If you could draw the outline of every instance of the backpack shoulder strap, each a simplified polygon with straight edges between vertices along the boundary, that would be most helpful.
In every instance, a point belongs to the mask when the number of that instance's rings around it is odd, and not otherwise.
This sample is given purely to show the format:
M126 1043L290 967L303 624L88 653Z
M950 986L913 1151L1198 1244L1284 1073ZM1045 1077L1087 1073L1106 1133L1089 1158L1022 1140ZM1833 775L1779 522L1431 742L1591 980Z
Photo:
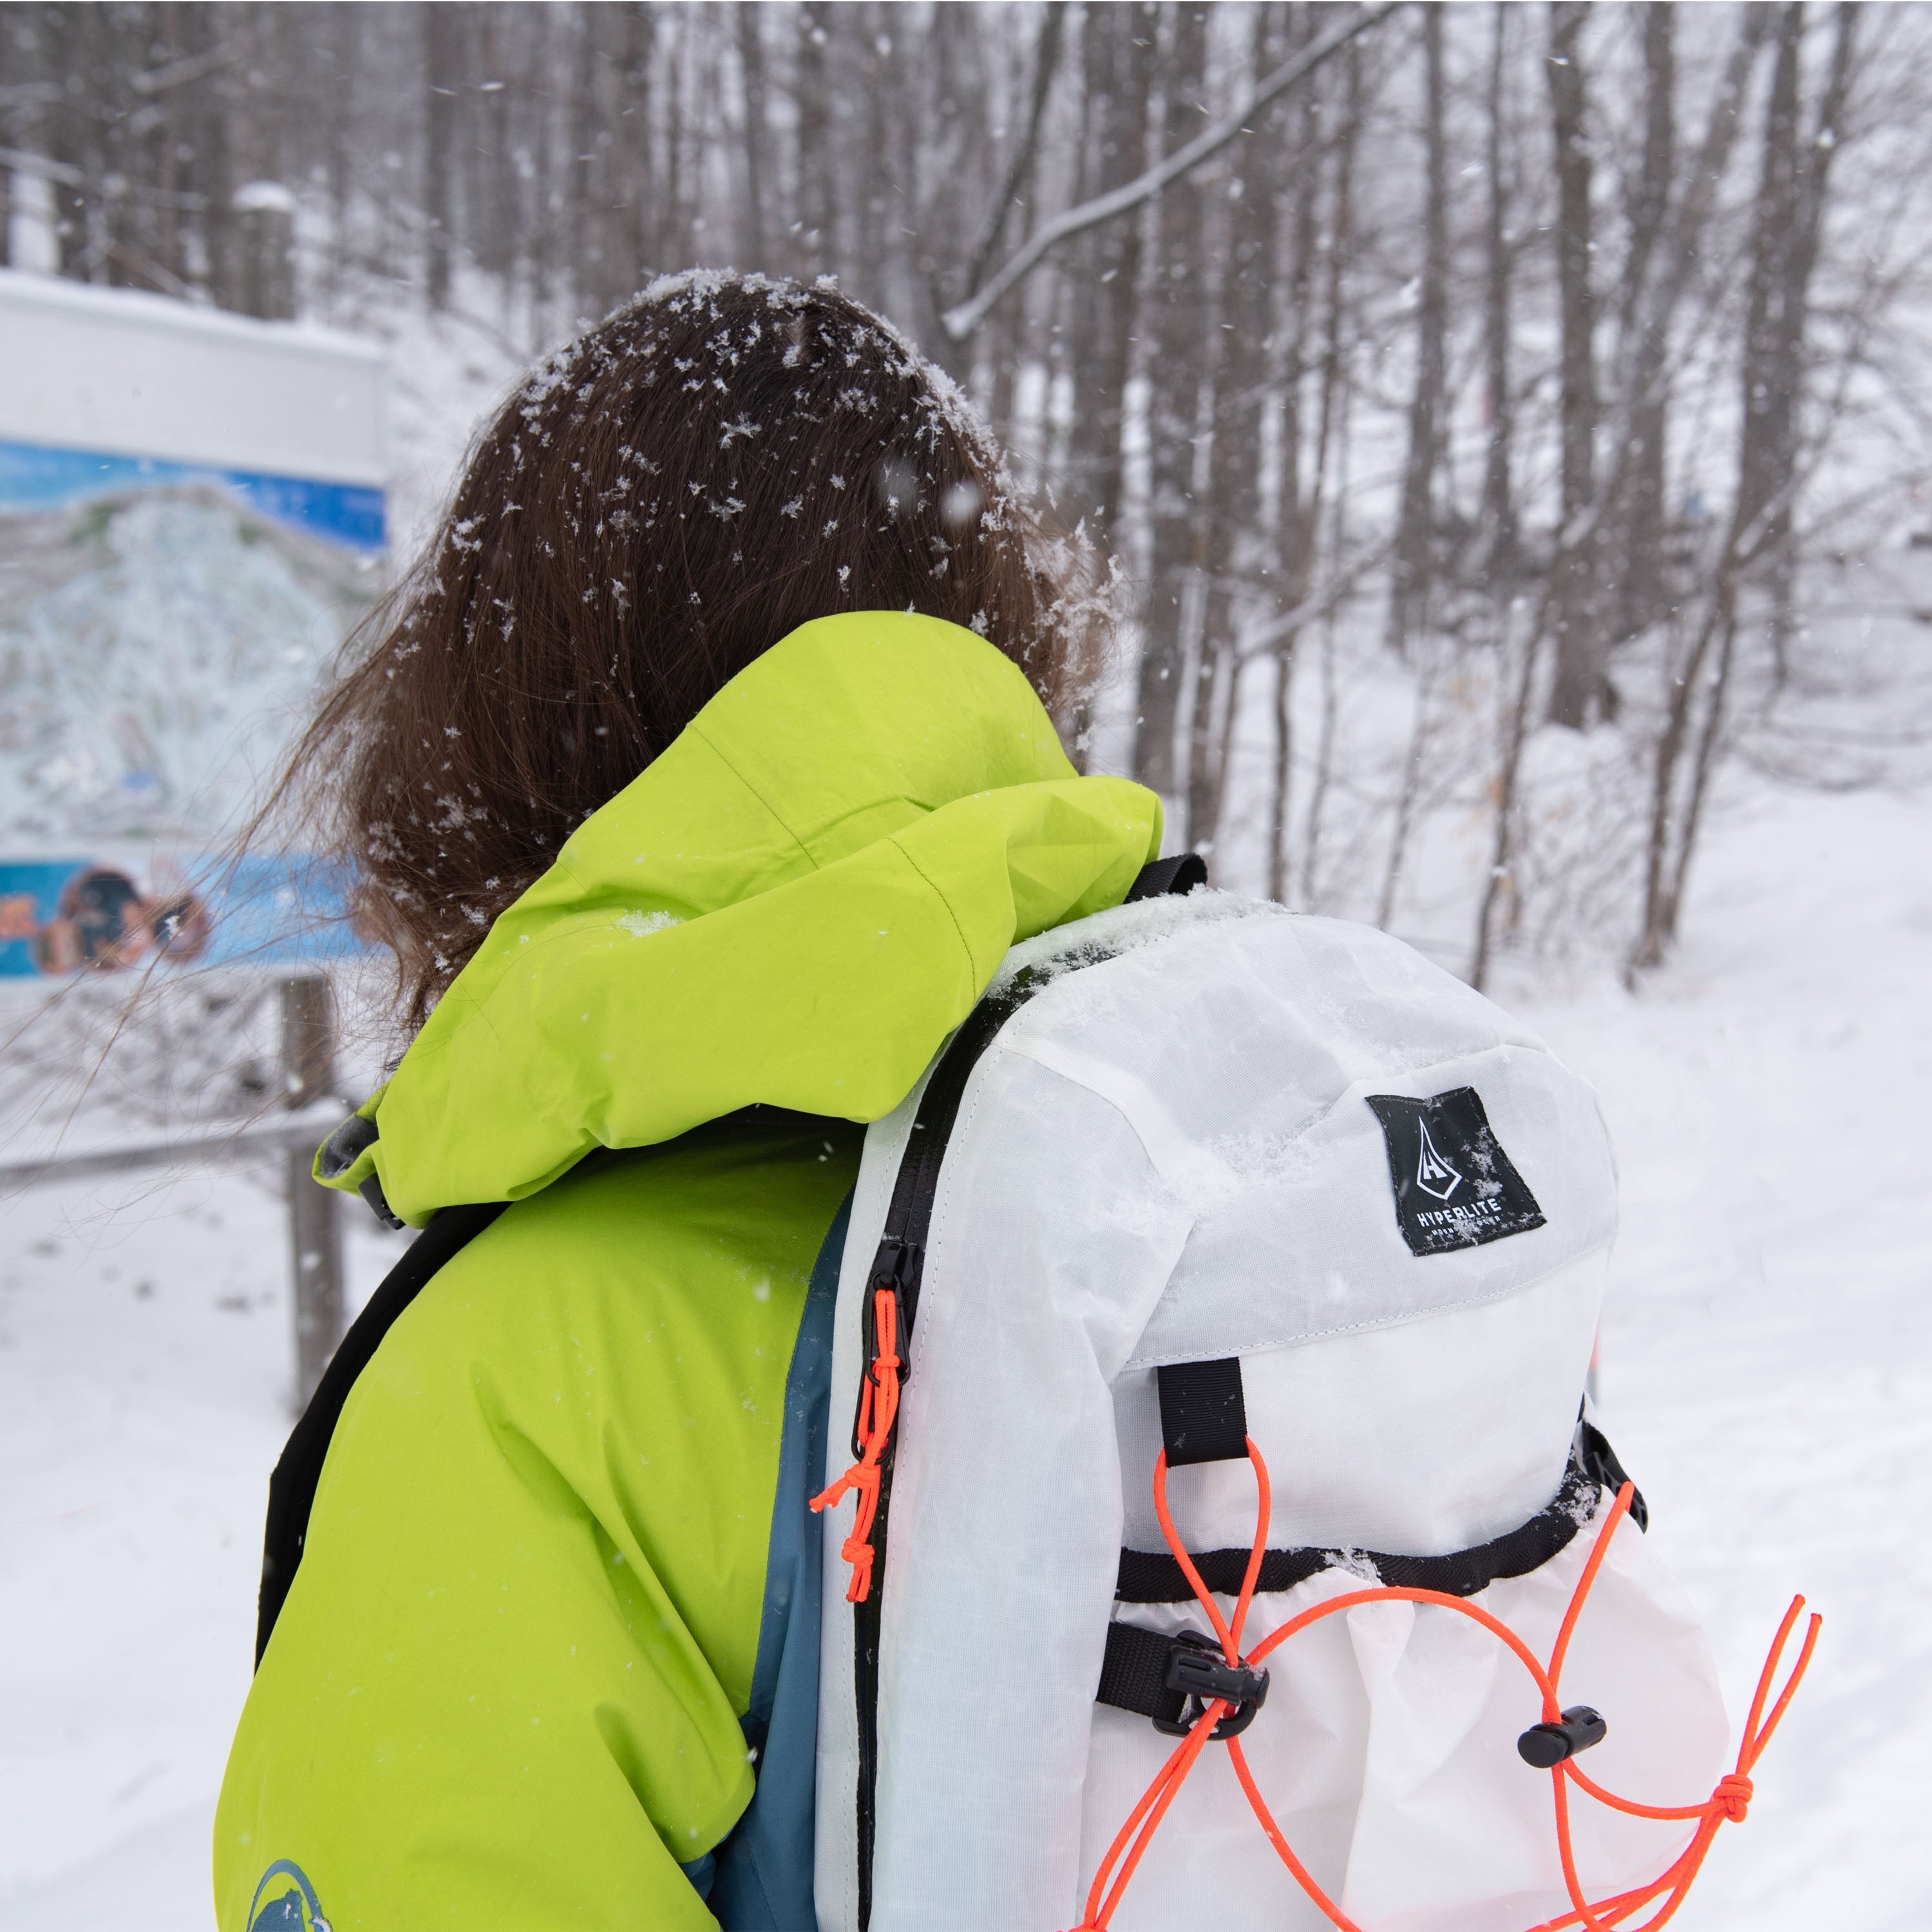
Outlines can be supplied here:
M1186 853L1152 862L1141 869L1123 903L1134 903L1155 897L1172 895L1183 896L1208 883L1206 862L1197 854Z
M398 1261L346 1332L289 1438L270 1480L255 1655L257 1669L299 1565L316 1486L335 1426L351 1389L397 1319L445 1264L496 1220L508 1202L447 1207L438 1212Z

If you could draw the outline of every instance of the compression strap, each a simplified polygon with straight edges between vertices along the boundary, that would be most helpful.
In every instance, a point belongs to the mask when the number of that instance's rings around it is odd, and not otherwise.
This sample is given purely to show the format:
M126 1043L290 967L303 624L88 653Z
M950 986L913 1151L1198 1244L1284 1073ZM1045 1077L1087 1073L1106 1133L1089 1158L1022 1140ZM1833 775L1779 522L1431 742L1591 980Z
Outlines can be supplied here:
M1373 1575L1385 1585L1459 1597L1474 1596L1496 1580L1525 1575L1543 1565L1568 1546L1603 1493L1614 1496L1628 1479L1612 1448L1592 1423L1580 1420L1562 1483L1550 1504L1526 1522L1489 1543L1441 1556L1422 1557L1329 1547L1273 1548L1264 1550L1256 1589L1264 1594L1287 1592L1329 1568L1344 1568ZM1130 1604L1177 1604L1193 1600L1194 1589L1176 1558L1168 1552L1121 1550L1115 1600ZM1238 1594L1252 1552L1232 1547L1196 1554L1192 1560L1210 1594ZM1640 1528L1647 1526L1648 1513L1642 1496L1634 1490L1630 1514ZM1166 1412L1166 1370L1161 1370L1163 1412ZM1168 1435L1168 1466L1177 1466Z

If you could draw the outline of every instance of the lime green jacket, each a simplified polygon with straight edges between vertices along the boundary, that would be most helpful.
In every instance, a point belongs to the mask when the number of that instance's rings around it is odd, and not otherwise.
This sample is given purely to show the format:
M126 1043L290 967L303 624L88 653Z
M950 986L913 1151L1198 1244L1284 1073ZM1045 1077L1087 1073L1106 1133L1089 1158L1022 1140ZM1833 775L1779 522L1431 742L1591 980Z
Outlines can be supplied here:
M241 1718L218 1805L213 1863L220 1927L357 1928L808 1924L818 1547L803 1502L823 1479L830 1306L863 1126L898 1104L1016 940L1119 902L1160 842L1158 801L1124 780L1077 776L1022 673L972 633L914 615L859 613L804 626L733 680L653 765L573 834L550 872L500 919L365 1113L378 1137L332 1185L376 1180L394 1211L417 1226L456 1203L514 1203L433 1277L356 1381L330 1443L300 1564Z

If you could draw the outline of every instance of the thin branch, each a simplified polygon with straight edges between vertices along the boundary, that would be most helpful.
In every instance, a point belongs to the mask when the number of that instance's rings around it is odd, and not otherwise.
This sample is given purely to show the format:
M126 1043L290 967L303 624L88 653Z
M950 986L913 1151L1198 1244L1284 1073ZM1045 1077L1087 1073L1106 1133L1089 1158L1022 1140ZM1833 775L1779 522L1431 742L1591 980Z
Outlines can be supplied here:
M208 205L206 195L161 190L140 182L124 183L113 188L76 166L27 150L0 146L0 166L84 190L106 200L128 200L147 206L176 208L189 212L200 212Z
M1271 74L1242 101L1237 110L1131 182L1066 211L1039 230L985 288L940 318L947 335L955 344L967 340L1001 298L1061 242L1139 206L1233 140L1251 130L1246 124L1256 112L1317 69L1326 59L1396 10L1402 0L1384 0L1354 14Z
M205 77L236 60L240 51L238 46L225 42L196 56L189 56L156 69L133 75L129 83L134 92L146 95L152 95Z
M1064 0L1051 0L1039 36L1032 100L1026 130L1000 185L972 261L966 291L969 299L977 292L990 266L1013 206L1035 163L1045 110L1056 71L1061 46Z

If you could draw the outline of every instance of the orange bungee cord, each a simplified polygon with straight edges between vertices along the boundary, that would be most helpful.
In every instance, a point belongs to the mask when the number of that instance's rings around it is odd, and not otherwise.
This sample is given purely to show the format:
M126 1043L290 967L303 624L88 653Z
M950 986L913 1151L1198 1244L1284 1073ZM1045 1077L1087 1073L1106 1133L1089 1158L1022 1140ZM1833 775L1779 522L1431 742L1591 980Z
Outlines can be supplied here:
M877 1353L862 1382L856 1432L860 1449L860 1458L825 1490L809 1500L814 1513L835 1506L850 1490L859 1492L853 1528L841 1548L841 1558L851 1567L845 1600L857 1604L869 1596L875 1553L871 1540L881 1483L880 1456L892 1435L898 1405L902 1362L897 1351L897 1297L889 1285L875 1291L874 1316Z
M1607 1792L1584 1774L1568 1754L1550 1767L1561 1867L1574 1910L1527 1930L1530 1932L1658 1932L1681 1906L1722 1823L1743 1822L1754 1790L1750 1774L1782 1718L1812 1657L1822 1618L1813 1613L1796 1660L1767 1718L1765 1709L1780 1662L1805 1600L1795 1597L1768 1652L1744 1729L1735 1770L1723 1778L1704 1804L1684 1807L1646 1806ZM1259 1492L1253 1547L1232 1618L1225 1620L1175 1530L1167 1506L1166 1451L1155 1462L1153 1496L1163 1536L1212 1624L1229 1669L1253 1671L1270 1653L1323 1618L1369 1603L1401 1601L1439 1605L1478 1622L1505 1645L1530 1675L1542 1696L1543 1720L1533 1730L1568 1740L1578 1724L1600 1724L1592 1712L1563 1712L1557 1694L1562 1667L1578 1618L1634 1492L1626 1481L1604 1518L1545 1666L1501 1621L1468 1600L1426 1589L1381 1586L1348 1593L1316 1605L1279 1628L1244 1658L1240 1641L1266 1546L1271 1497L1264 1459L1251 1437L1246 1444ZM1646 1886L1592 1903L1583 1896L1570 1842L1570 1784L1599 1803L1629 1815L1666 1822L1697 1821L1691 1842L1660 1876ZM1095 1874L1077 1932L1106 1932L1133 1874L1184 1782L1234 1705L1221 1698L1210 1700L1123 1825ZM1237 1778L1264 1833L1303 1890L1340 1932L1363 1932L1327 1895L1297 1856L1268 1809L1250 1770L1238 1735L1223 1735ZM1661 1899L1658 1912L1636 1928L1628 1925L1632 1916Z

